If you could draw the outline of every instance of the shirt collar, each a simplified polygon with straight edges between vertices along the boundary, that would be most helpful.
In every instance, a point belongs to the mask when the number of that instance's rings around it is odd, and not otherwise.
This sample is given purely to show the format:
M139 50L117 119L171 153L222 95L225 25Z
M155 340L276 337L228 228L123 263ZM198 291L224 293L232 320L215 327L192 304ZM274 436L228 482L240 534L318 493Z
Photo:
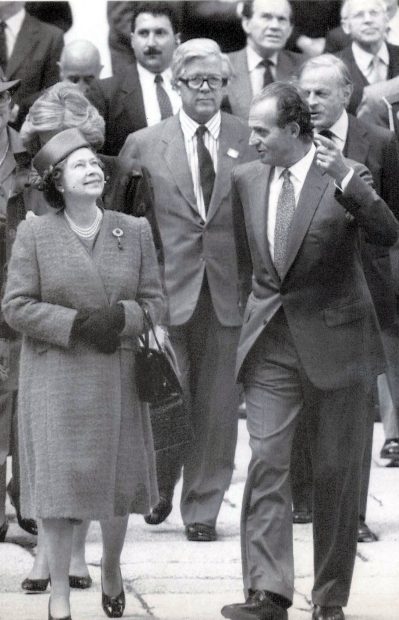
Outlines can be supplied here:
M333 125L329 128L331 132L343 142L346 142L347 135L349 122L348 117L346 110L343 110L341 115Z
M149 82L154 83L156 74L150 71L143 66L138 62L136 63L140 81L144 82L149 83ZM172 73L170 67L169 67L159 74L163 77L164 82L171 83Z
M14 37L16 38L21 28L23 20L24 20L26 13L25 9L23 7L22 9L5 21L7 25L7 26Z
M246 49L247 55L247 60L248 68L249 72L251 72L258 67L260 63L263 63L264 59L251 47L247 45ZM273 66L277 65L278 56L278 52L274 52L268 59Z
M196 131L200 124L187 115L183 109L181 108L179 112L179 118L181 126L183 133L187 139L193 139ZM219 110L205 125L212 136L214 140L218 140L220 132L221 122L221 114Z
M302 184L303 184L305 180L313 161L316 151L316 147L312 142L311 147L305 156L290 167L288 169L293 177ZM278 179L286 167L276 166L275 171L275 179Z
M370 66L370 63L374 57L374 55L362 49L356 42L352 42L352 50L355 61L362 73L366 73ZM376 55L386 66L389 66L389 54L388 49L384 41L381 46Z

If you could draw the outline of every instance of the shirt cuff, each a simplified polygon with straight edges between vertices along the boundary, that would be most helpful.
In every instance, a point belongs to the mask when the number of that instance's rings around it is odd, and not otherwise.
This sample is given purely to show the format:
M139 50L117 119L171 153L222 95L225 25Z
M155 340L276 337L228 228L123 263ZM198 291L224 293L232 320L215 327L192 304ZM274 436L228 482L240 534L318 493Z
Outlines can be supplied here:
M338 185L335 181L335 186L342 192L344 192L348 185L354 173L354 169L352 167L347 174L343 179L341 182L341 185Z

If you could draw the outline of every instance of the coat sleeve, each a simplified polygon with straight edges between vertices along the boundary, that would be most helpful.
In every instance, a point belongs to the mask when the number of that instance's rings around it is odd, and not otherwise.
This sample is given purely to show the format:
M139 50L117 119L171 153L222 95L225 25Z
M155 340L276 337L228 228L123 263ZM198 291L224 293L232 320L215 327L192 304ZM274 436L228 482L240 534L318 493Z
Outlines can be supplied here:
M232 187L231 196L232 204L233 226L236 250L238 275L238 288L239 310L243 314L246 306L247 300L252 288L252 280L253 266L246 230L246 225L243 207L237 187L234 170L232 176Z
M140 218L140 227L141 261L139 277L139 282L136 300L122 300L125 312L125 326L120 336L137 336L144 331L144 324L142 307L145 307L151 316L154 325L158 323L162 317L164 308L164 300L161 283L159 268L154 244L149 223L145 218Z
M363 93L363 96L359 107L357 111L357 117L364 122L382 127L390 130L389 121L388 108L382 99L370 93L368 93L366 88Z
M32 338L63 347L68 347L72 327L77 311L73 309L41 301L40 278L40 270L37 258L36 245L34 231L29 221L20 222L14 244L8 269L7 282L2 307L5 319L12 328Z

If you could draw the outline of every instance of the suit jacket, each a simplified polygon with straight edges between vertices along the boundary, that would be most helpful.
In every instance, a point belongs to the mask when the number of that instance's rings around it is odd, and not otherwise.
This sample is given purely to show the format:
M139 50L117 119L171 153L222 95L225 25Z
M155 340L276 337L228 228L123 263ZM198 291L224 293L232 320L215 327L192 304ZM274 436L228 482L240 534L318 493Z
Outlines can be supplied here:
M219 321L226 326L237 326L241 324L241 316L238 309L237 272L230 199L231 171L237 164L254 159L255 153L248 145L249 131L242 121L230 115L222 113L218 165L215 183L206 221L202 219L198 211L180 123L178 115L129 136L119 158L128 163L131 158L137 158L150 172L153 186L155 215L160 232L165 260L165 282L168 299L170 325L180 325L186 323L193 314L206 272L214 308Z
M357 112L357 117L367 123L371 123L388 129L395 132L398 138L399 136L399 75L385 82L369 85L365 87L360 105Z
M382 361L382 351L378 333L378 325L372 300L365 278L359 251L359 231L363 229L375 244L392 245L398 236L398 224L389 208L375 192L358 174L354 174L343 194L336 189L332 180L313 163L305 180L294 216L288 241L286 267L280 281L271 257L267 240L267 201L270 167L257 162L237 167L233 174L233 188L232 193L234 226L237 250L241 300L252 287L245 310L237 357L237 373L241 376L245 359L262 331L282 305L301 362L308 377L315 386L324 390L335 389L373 378L380 369Z
M88 96L91 102L95 105L105 121L105 140L102 150L103 154L117 156L129 134L147 126L142 90L136 64L132 64L123 74L95 82L92 86Z
M248 120L249 110L253 95L248 68L246 48L241 50L227 55L232 65L235 74L228 85L226 108L229 106L229 111L246 121ZM304 60L303 55L285 50L282 50L278 56L278 61L276 69L276 80L288 80L297 75Z
M44 23L27 13L17 37L13 51L9 59L5 73L10 80L21 79L21 85L13 97L14 101L20 106L16 127L20 127L32 103L41 93L45 89L56 83L59 78L59 72L57 64L64 44L62 30L52 25Z
M355 115L356 113L361 101L364 89L369 83L357 65L354 58L351 44L335 54L340 58L348 67L353 83L353 92L348 106L347 111ZM389 54L389 63L387 80L399 75L399 46L397 46L387 43L387 46Z
M395 137L391 132L367 124L349 114L349 122L347 139L344 149L344 154L348 157L367 166L372 175L375 189L393 212L397 219L399 218L399 177L394 171L399 170L399 146ZM362 246L362 254L366 277L373 299L381 327L386 328L397 320L397 314L395 286L390 261L390 248L371 244L365 238L365 242Z

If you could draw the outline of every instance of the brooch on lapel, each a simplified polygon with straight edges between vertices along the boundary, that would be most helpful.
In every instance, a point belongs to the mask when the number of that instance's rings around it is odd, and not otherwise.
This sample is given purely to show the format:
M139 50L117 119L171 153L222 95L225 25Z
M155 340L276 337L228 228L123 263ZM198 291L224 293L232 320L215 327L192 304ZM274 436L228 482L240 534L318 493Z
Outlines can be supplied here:
M112 232L113 236L116 237L118 245L118 249L123 251L123 247L121 242L121 238L123 235L124 234L122 229L120 228L114 228Z
M239 155L239 152L236 150L232 148L229 148L227 152L227 155L232 158L235 159L237 159Z

